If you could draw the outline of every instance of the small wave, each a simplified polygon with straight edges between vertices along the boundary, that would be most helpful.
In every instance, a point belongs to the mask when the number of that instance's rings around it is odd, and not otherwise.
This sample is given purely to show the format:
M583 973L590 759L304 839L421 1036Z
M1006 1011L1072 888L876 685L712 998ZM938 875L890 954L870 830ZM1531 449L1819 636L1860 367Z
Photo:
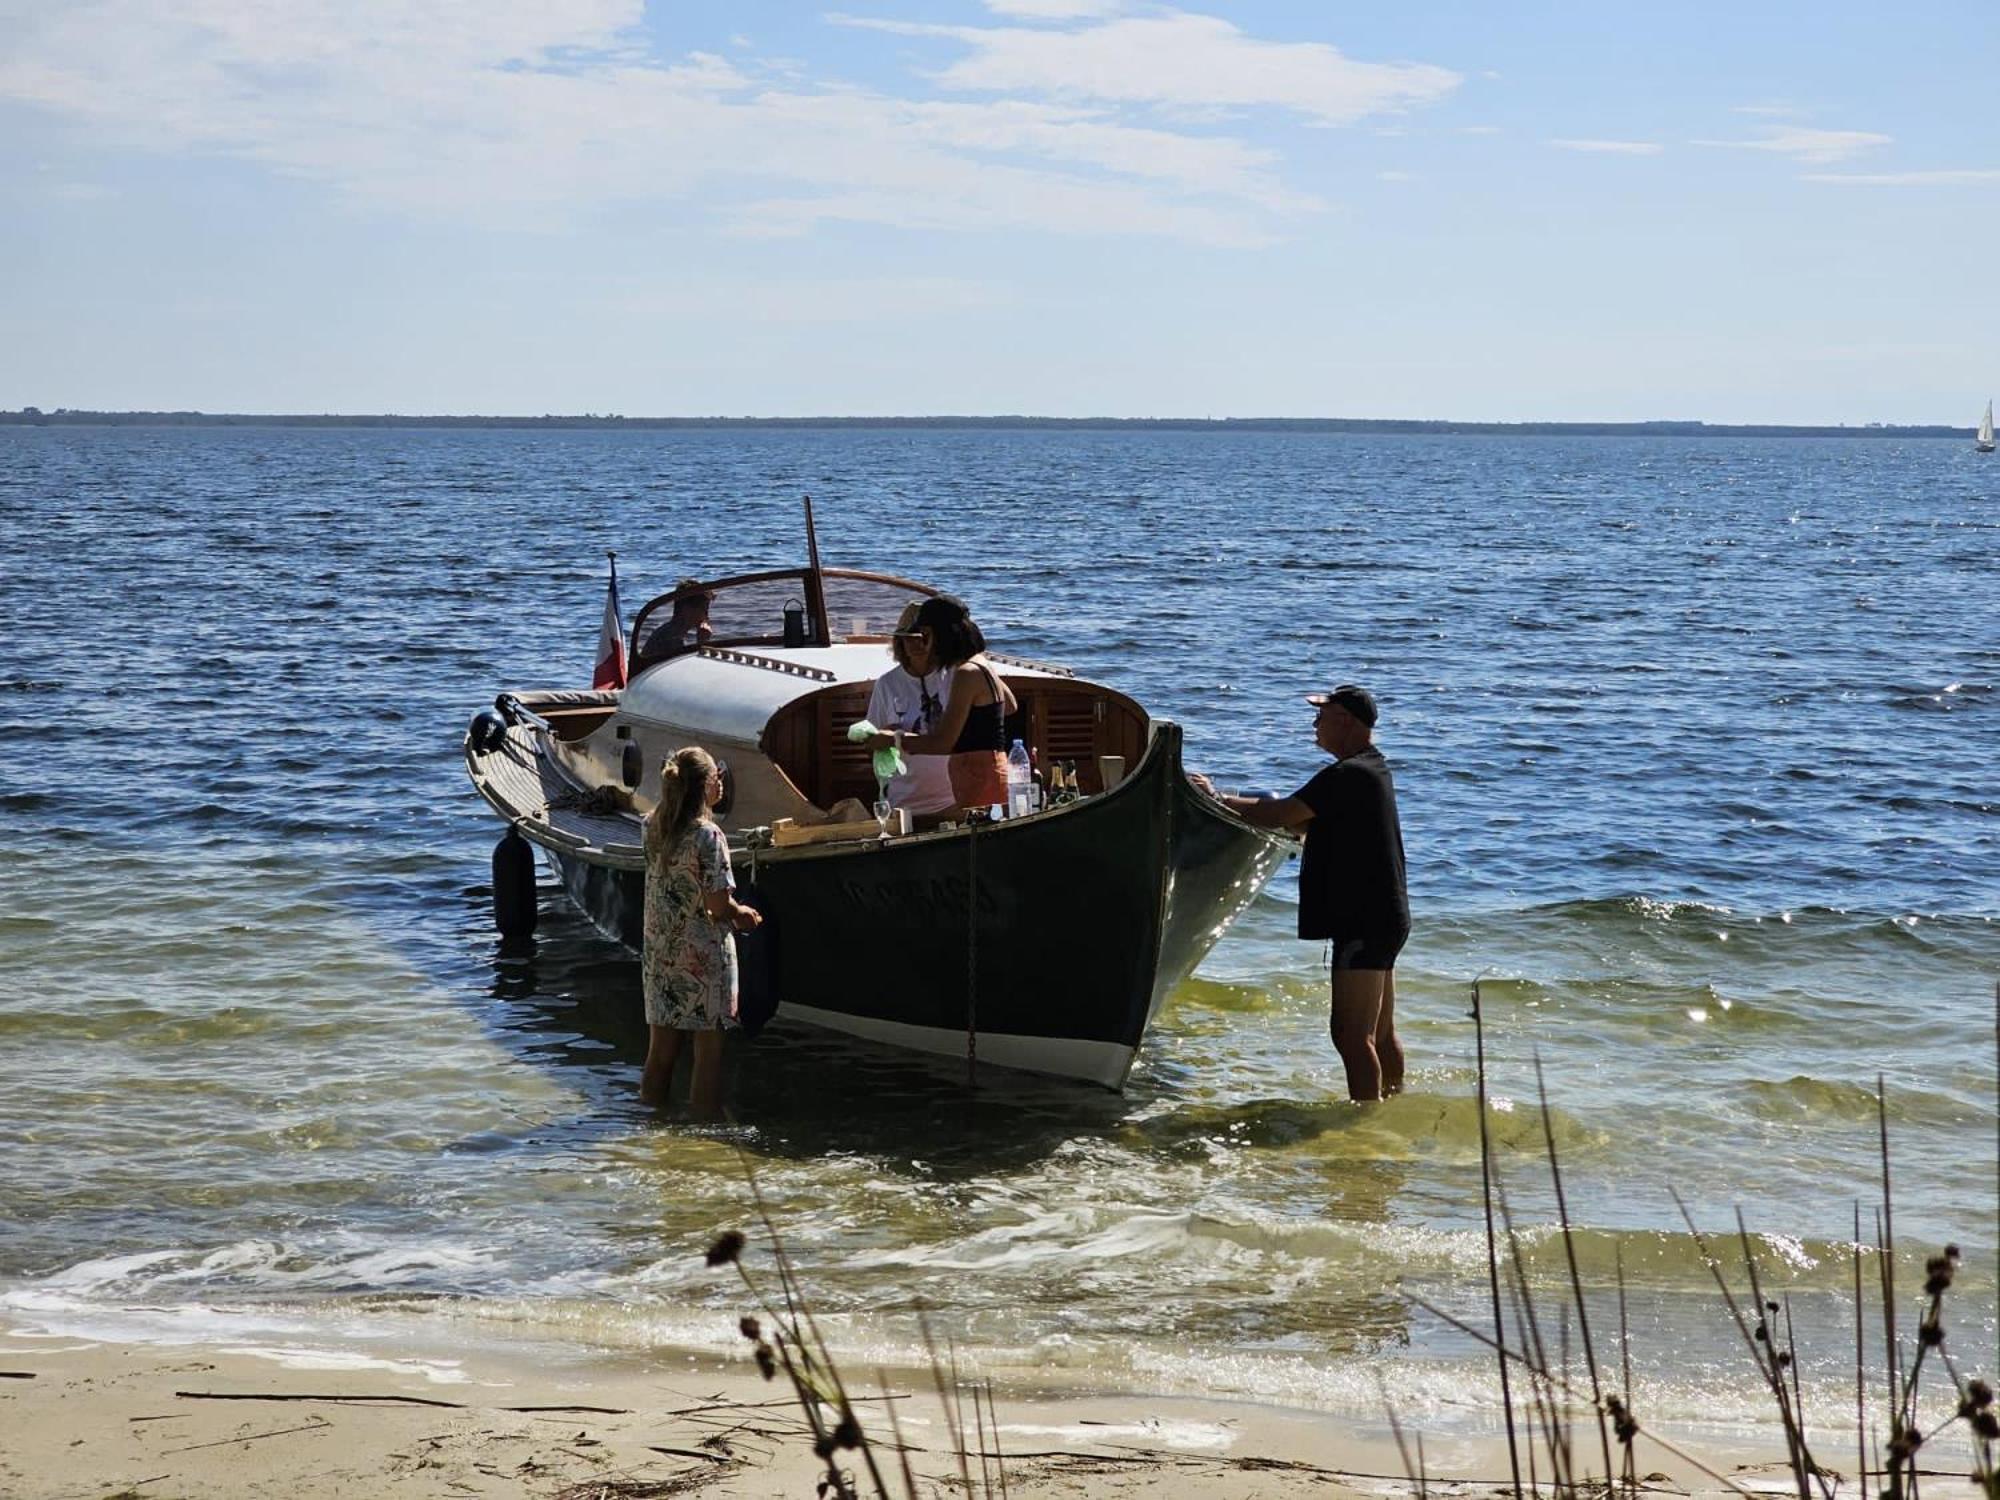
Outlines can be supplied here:
M1304 1150L1349 1161L1388 1161L1435 1157L1477 1161L1480 1119L1474 1095L1442 1095L1406 1092L1375 1106L1338 1101L1305 1102L1293 1099L1266 1099L1231 1105L1181 1108L1133 1122L1125 1128L1152 1149L1205 1155L1217 1150ZM1494 1100L1488 1130L1496 1149L1541 1148L1543 1127L1536 1111L1514 1109L1510 1100ZM1558 1109L1550 1116L1558 1146L1567 1153L1596 1147L1604 1138Z
M1858 1082L1820 1079L1798 1074L1786 1080L1750 1080L1738 1086L1757 1115L1772 1120L1817 1119L1874 1121L1878 1116L1878 1099L1874 1089ZM1904 1089L1890 1089L1886 1102L1890 1122L1972 1126L1978 1122L1978 1113L1961 1100L1942 1092Z
M1983 705L1982 701L1995 692L1992 683L1953 681L1935 686L1929 685L1899 684L1892 687L1887 702L1890 708L1933 712L1950 712Z
M83 1260L26 1285L21 1293L54 1294L60 1297L123 1302L179 1288L211 1295L224 1291L353 1293L435 1286L462 1292L489 1278L499 1263L498 1253L490 1247L443 1242L310 1250L275 1240L251 1239L204 1250L179 1248L147 1251Z
M471 1380L456 1360L443 1361L388 1358L368 1355L356 1350L291 1346L237 1345L224 1347L221 1352L264 1359L288 1369L350 1372L360 1370L379 1370L406 1376L416 1375L431 1384L463 1384Z

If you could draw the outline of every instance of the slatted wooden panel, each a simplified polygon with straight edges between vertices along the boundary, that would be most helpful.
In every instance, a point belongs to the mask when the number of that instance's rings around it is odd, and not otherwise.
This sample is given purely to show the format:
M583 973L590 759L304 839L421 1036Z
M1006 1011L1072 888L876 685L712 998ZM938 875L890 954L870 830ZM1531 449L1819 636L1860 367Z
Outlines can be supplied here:
M865 716L872 685L848 685L823 692L816 697L816 731L818 739L817 790L806 794L818 805L827 809L844 797L854 797L871 804L877 793L870 752L865 745L850 742L846 734L850 726Z
M1028 742L1035 752L1038 769L1045 775L1053 761L1073 762L1084 791L1089 795L1103 790L1097 760L1100 755L1123 755L1128 773L1136 767L1146 747L1146 719L1126 699L1086 685L1026 678L1009 682L1027 710Z
M1094 789L1098 749L1098 699L1089 692L1046 688L1037 694L1037 763L1044 773L1056 762L1073 762L1086 789Z

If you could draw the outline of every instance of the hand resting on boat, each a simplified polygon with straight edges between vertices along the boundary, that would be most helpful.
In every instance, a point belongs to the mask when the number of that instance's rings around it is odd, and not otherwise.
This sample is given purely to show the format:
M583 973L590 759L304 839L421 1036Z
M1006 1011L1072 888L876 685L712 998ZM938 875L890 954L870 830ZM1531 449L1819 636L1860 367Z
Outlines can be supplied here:
M1295 830L1312 821L1314 815L1309 805L1294 796L1280 797L1268 794L1232 794L1218 791L1207 776L1190 772L1186 778L1197 790L1219 802L1231 812L1253 827Z
M711 920L732 926L736 931L750 931L761 925L763 919L761 914L753 908L736 901L728 888L703 893L703 905Z

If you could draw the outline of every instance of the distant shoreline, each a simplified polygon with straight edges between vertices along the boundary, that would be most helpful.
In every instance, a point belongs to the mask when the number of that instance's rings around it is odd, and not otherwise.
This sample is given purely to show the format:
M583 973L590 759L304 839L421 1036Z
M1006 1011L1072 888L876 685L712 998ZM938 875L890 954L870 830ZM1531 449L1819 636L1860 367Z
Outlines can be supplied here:
M1445 420L1314 418L1071 418L1028 416L844 417L627 417L612 415L481 416L258 414L150 411L115 412L60 409L46 412L32 407L0 412L0 426L123 427L229 427L398 429L649 430L702 429L871 429L1248 432L1281 432L1371 435L1429 435L1727 437L1972 438L1973 428L1941 425L1839 425L1713 424L1697 421L1595 422L1476 422Z

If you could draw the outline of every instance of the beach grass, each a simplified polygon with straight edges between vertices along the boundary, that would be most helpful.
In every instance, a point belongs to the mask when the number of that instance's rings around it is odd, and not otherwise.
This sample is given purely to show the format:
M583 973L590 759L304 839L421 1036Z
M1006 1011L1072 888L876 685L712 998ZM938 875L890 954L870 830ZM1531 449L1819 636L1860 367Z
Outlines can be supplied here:
M750 1242L740 1230L723 1231L705 1252L708 1266L733 1265L759 1312L742 1316L738 1331L750 1343L759 1372L767 1382L784 1375L810 1432L814 1454L825 1470L818 1495L836 1500L860 1500L862 1470L875 1500L892 1500L877 1449L886 1447L895 1457L903 1500L917 1500L921 1493L885 1373L876 1371L889 1433L887 1442L865 1427L829 1344L818 1326L747 1158L742 1163L757 1220L769 1247L778 1290L774 1299L744 1262ZM960 1492L985 1500L1008 1500L1007 1478L991 1381L973 1384L961 1377L954 1346L940 1353L926 1316L919 1310L919 1321L937 1400L951 1443Z
M1806 1412L1796 1331L1789 1300L1767 1295L1747 1220L1739 1206L1734 1217L1741 1280L1736 1282L1679 1193L1669 1190L1768 1398L1785 1446L1785 1465L1798 1500L1921 1500L1923 1481L1962 1474L1990 1500L2000 1500L2000 1416L1992 1383L1966 1374L1948 1347L1945 1307L1963 1257L1954 1243L1927 1259L1921 1294L1907 1308L1897 1286L1887 1082L1878 1074L1874 1091L1881 1180L1871 1242L1863 1245L1861 1203L1853 1209L1854 1466L1843 1475L1816 1456ZM1488 1128L1488 1067L1479 981L1471 989L1480 1120L1480 1157L1492 1329L1482 1329L1414 1294L1409 1301L1490 1349L1498 1362L1513 1495L1594 1496L1640 1490L1638 1444L1649 1442L1733 1492L1750 1496L1751 1488L1642 1424L1634 1405L1622 1256L1617 1265L1620 1384L1606 1387L1593 1339L1541 1061L1534 1059L1544 1151L1568 1273L1562 1302L1553 1310L1538 1307ZM1883 1356L1879 1378L1870 1374L1863 1254L1872 1254L1877 1270L1871 1298ZM1948 1412L1925 1425L1918 1399L1927 1370L1948 1383ZM1601 1470L1579 1465L1576 1422L1595 1425ZM1434 1482L1402 1441L1402 1422L1390 1411L1412 1487L1425 1494ZM1961 1470L1939 1469L1941 1445L1964 1456ZM1995 988L1995 1064L2000 1078L2000 985ZM1573 1326L1581 1342L1583 1373L1577 1373L1569 1344ZM1900 1338L1898 1312L1915 1312L1914 1334Z

